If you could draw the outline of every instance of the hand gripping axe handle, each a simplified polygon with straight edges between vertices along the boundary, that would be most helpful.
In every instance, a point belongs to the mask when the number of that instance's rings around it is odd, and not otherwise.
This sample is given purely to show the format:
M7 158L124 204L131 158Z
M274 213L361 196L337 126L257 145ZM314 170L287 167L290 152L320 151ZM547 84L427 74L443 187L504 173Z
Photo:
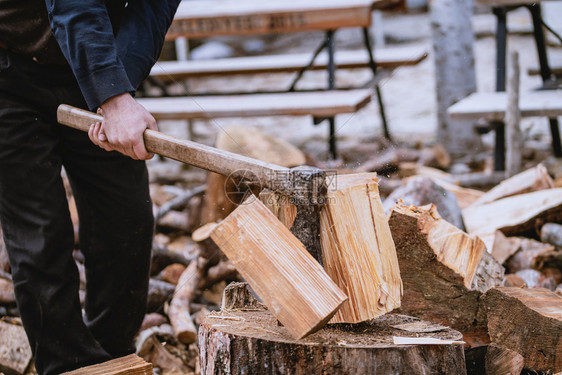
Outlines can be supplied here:
M323 170L308 166L303 166L292 168L287 168L230 152L221 150L192 141L175 138L157 131L146 129L144 133L144 140L147 151L235 179L254 183L291 197L291 202L297 206L297 213L291 231L302 242L313 257L321 263L319 214L326 197L326 174ZM103 121L103 117L97 114L67 105L63 104L58 107L57 114L58 122L76 129L87 132L91 124Z

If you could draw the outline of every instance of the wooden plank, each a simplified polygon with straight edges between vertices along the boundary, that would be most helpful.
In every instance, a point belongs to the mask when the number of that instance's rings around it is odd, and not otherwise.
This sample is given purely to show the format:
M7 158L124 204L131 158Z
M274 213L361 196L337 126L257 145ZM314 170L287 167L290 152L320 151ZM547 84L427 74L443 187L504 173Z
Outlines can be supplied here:
M371 9L377 1L371 0L310 0L306 1L294 0L273 1L231 0L196 0L187 2L181 2L166 37L171 40L179 37L198 38L221 35L240 35L319 30L331 30L346 27L368 27L371 23Z
M448 113L452 119L477 119L482 118L492 121L503 121L507 107L507 92L482 92L472 94L449 107ZM562 116L562 90L549 90L547 91L538 91L522 93L520 97L520 111L522 117L529 117L533 116L550 117Z
M303 244L253 195L213 229L211 237L221 249L269 309L285 327L294 338L301 338L323 327L347 298L305 248Z
M152 364L143 360L143 359L134 354L130 354L130 355L94 365L85 367L72 371L63 373L63 375L152 375L153 371Z
M352 90L345 91L306 92L292 93L239 95L175 97L167 98L142 98L137 100L158 120L167 119L204 119L226 117L284 116L307 116L328 117L343 113L351 113L355 112L367 104L371 99L371 90Z
M164 81L216 75L249 74L276 72L295 72L306 66L311 58L311 54L290 54L288 55L275 55L248 57L240 57L209 60L196 60L159 62L152 68L151 76ZM424 60L428 53L424 46L412 45L408 46L379 49L374 51L374 57L378 67L383 68L393 68L404 65L415 65ZM355 51L338 51L335 55L336 69L367 68L369 63L367 51L363 49ZM328 61L327 54L322 52L318 57L311 69L317 70L326 69Z

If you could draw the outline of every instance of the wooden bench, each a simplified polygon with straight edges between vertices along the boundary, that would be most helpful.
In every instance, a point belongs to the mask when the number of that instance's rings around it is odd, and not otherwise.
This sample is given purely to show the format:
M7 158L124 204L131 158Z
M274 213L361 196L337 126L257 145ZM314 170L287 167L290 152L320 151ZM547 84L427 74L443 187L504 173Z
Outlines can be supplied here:
M226 117L288 116L297 116L330 117L343 113L353 113L368 104L371 98L371 90L364 90L309 92L293 92L273 94L227 95L218 96L145 98L141 98L137 100L158 120L171 119L204 119Z
M448 108L448 113L451 119L464 120L475 120L484 119L490 121L503 121L507 107L507 92L481 92L479 93L474 93L456 103ZM553 118L552 117L562 116L562 90L550 90L546 91L535 91L521 94L519 103L520 111L522 117L531 117L536 116Z
M309 64L311 58L310 54L292 54L290 55L273 55L249 57L238 57L207 60L171 61L157 63L153 68L150 75L165 82L173 80L218 75L273 73L278 72L298 72ZM422 46L413 45L374 50L374 58L378 67L390 69L405 65L416 65L427 57L427 49ZM367 51L362 50L354 51L339 51L335 53L335 65L337 69L369 68L369 57ZM325 70L328 65L328 57L327 53L322 53L314 61L311 70Z

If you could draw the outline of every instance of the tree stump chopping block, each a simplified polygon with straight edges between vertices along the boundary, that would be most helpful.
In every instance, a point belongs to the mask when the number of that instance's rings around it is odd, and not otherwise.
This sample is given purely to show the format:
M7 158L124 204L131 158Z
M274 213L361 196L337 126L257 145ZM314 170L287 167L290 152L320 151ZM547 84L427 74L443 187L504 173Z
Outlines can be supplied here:
M253 311L237 310L224 311L207 316L201 324L199 334L201 374L269 374L306 375L317 374L334 375L343 374L466 374L463 345L459 341L463 336L457 331L407 316L388 314L373 320L357 324L332 324L301 340L293 340L285 328L278 325L274 316L267 310L254 309ZM428 338L441 340L438 345L394 345L394 337L402 338L407 337L418 339Z

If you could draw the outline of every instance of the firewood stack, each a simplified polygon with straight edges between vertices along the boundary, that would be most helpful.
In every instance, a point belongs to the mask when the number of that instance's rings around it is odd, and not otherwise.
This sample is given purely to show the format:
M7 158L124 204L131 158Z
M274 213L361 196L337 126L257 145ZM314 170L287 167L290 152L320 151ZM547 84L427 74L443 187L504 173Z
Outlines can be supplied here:
M497 176L451 175L442 171L410 162L410 157L394 158L392 167L405 185L387 200L381 198L391 192L399 180L380 179L364 164L362 173L339 174L331 186L320 219L322 254L322 267L305 250L289 231L296 209L276 193L263 191L248 204L227 207L236 211L226 216L220 206L210 206L205 194L216 196L222 188L203 172L186 171L155 180L151 187L157 220L147 315L137 338L137 354L163 374L229 373L234 374L269 368L272 373L287 371L337 373L448 373L517 374L523 371L554 373L562 371L562 190L541 164L502 182L487 192L462 186L498 180ZM18 316L6 252L0 240L0 374L33 374L32 358ZM206 225L201 213L204 205L220 221ZM223 299L224 288L232 281L249 281L249 285L232 286ZM75 253L78 269L83 270L79 248ZM370 164L380 170L380 164L374 161ZM246 190L237 197L248 198Z

